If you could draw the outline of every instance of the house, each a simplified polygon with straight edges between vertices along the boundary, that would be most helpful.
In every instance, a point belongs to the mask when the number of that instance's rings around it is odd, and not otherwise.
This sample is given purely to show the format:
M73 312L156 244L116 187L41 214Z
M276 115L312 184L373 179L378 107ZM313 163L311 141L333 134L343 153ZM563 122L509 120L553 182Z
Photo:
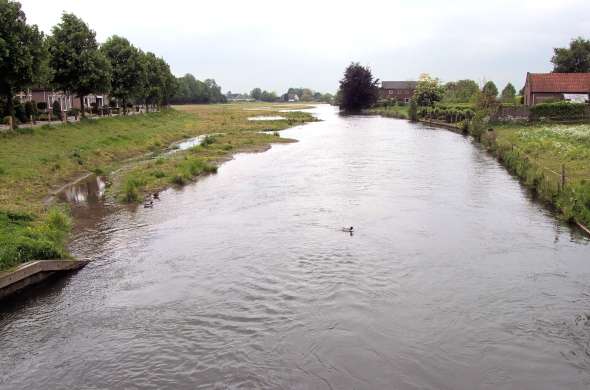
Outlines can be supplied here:
M383 81L381 89L381 98L393 100L393 99L407 103L410 101L413 96L418 83L415 81Z
M16 99L17 97L22 104L28 101L33 101L37 103L45 102L47 106L50 109L55 101L59 102L62 111L66 112L73 108L81 109L79 97L63 92L40 88L33 88L16 94ZM90 108L94 103L98 108L108 104L109 102L108 96L104 95L91 94L84 97L84 101L85 107Z
M590 73L527 73L524 91L524 105L531 106L550 100L563 100L579 102L588 102L590 91Z
M294 93L289 93L287 97L287 101L290 102L299 102L300 99L298 95Z

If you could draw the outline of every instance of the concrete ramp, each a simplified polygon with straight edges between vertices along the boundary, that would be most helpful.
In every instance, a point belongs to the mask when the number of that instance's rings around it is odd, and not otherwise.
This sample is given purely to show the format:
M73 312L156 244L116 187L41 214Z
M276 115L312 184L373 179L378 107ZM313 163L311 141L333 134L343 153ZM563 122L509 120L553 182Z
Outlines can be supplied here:
M69 260L40 260L25 263L13 270L8 272L0 272L0 300L25 288L45 280L50 277L62 273L66 273L83 268L89 261Z

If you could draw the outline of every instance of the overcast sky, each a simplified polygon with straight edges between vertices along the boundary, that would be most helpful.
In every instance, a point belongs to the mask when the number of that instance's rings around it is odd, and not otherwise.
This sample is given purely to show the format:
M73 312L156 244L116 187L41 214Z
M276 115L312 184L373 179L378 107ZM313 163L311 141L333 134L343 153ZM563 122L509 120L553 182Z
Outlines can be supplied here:
M477 81L492 80L501 88L510 80L518 89L523 85L526 72L543 72L551 70L552 48L567 46L572 37L583 36L590 39L590 0L488 0L484 2L469 0L376 1L272 0L207 1L47 0L20 0L29 22L38 25L46 34L57 23L63 11L73 12L89 24L101 42L113 34L124 36L141 49L154 52L168 62L176 75L191 73L200 79L213 78L227 91L246 92L255 87L282 92L289 87L308 87L323 92L334 92L347 64L354 60L371 67L375 76L383 80L414 80L422 73L430 73L446 82L467 77Z

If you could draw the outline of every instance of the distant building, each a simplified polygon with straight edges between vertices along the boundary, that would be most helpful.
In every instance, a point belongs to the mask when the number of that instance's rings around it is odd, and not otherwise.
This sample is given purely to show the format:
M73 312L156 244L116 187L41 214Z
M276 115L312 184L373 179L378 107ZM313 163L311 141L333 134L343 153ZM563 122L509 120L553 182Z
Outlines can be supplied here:
M590 91L590 73L527 73L524 91L524 105L531 106L550 100L564 100L578 102L588 102Z
M410 101L413 96L418 83L419 82L413 81L383 81L381 89L381 98L393 100L393 99L407 103Z
M290 93L289 95L288 93L287 100L289 102L299 102L300 99L298 95L294 93Z

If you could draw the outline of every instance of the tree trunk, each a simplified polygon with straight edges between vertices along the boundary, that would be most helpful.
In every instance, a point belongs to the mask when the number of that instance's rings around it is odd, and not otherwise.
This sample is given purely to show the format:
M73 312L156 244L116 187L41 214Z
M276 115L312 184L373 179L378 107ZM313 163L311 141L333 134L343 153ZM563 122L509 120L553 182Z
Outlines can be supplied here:
M123 115L126 116L127 114L127 102L124 98L122 101L123 105Z
M81 111L82 118L85 118L86 114L85 111L84 100L84 96L81 95L80 97L80 101Z

